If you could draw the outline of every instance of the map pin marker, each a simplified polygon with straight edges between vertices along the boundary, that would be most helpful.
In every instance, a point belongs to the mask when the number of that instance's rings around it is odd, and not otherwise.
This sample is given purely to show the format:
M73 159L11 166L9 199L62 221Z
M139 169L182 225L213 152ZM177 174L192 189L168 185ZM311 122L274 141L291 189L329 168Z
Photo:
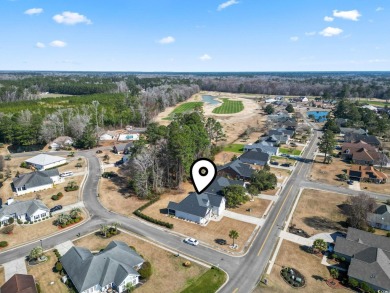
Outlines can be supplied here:
M192 165L190 171L191 178L196 191L199 194L203 192L213 181L215 178L217 174L217 169L215 165L211 160L203 158L196 160Z

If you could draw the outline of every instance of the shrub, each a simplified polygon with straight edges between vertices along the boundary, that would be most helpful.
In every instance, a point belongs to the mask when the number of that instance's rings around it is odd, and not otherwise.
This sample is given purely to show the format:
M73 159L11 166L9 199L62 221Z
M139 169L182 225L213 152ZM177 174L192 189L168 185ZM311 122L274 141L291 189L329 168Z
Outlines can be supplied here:
M350 286L354 287L358 287L359 283L359 281L355 279L351 278L350 277L348 282Z
M20 165L21 168L28 168L28 164L26 162L22 162Z
M390 232L387 232L386 237L390 237Z
M147 262L144 262L138 272L139 272L140 275L142 279L149 279L152 274L152 267L150 262L146 261Z
M42 291L40 287L39 283L36 283L36 288L38 293L42 293Z
M81 218L78 218L74 219L74 222L77 223L81 220Z
M57 195L58 197L62 197L63 195L63 193L62 192L58 192Z
M28 224L30 222L26 221L25 220L24 224Z
M373 233L375 233L376 230L372 227L370 227L372 226L368 227L367 231Z
M159 220L153 218L144 214L138 210L137 210L133 213L137 216L145 220L158 225L166 227L170 229L174 228L173 227L173 224Z
M14 229L14 225L9 225L7 226L6 226L0 231L4 234L10 234L12 233Z
M191 265L192 265L190 261L185 261L183 264L184 267L191 267Z
M8 242L6 241L0 241L0 247L4 247L8 246Z
M4 177L3 173L0 173L0 179L3 179Z
M28 223L33 224L33 222L31 221Z
M23 222L22 220L18 219L17 218L17 223L20 224L24 223Z
M12 216L10 219L9 217L8 224L13 224L14 223L14 219Z
M58 201L58 196L57 195L53 195L52 194L51 199L56 201L57 199Z
M58 262L55 264L55 268L57 272L61 272L63 268L62 264L60 263L62 262Z

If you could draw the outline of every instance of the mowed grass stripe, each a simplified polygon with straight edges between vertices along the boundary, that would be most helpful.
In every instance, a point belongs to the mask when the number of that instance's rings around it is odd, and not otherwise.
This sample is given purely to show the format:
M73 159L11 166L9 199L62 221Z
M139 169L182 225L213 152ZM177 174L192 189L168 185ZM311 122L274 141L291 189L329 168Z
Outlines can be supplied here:
M175 114L177 114L187 112L193 110L194 108L203 106L203 102L189 102L182 104L174 109L164 120L172 120Z
M214 109L212 112L216 114L232 114L240 112L244 109L244 106L242 102L240 101L233 101L226 98L224 98L222 99L223 103L222 105Z

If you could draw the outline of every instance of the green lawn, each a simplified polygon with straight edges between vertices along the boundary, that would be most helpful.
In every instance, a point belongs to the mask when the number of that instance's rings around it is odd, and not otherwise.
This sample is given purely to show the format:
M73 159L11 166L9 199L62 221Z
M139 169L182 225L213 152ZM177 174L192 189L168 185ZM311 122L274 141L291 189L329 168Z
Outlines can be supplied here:
M244 144L230 144L225 146L224 146L223 150L226 151L230 152L243 153Z
M226 274L221 270L216 268L212 268L205 273L197 279L193 280L187 288L180 293L213 293L217 291L224 283L226 280Z
M301 153L301 151L292 149L284 148L279 148L279 152L285 154L293 155L295 156L299 156Z
M214 109L212 112L216 114L231 114L241 112L244 108L243 103L240 101L233 101L226 98L222 98L223 104L220 106Z
M377 101L373 101L366 99L360 99L359 102L364 103L365 103L375 106L384 107L386 105L390 106L390 104L385 102L386 101L381 102Z
M189 102L182 104L174 109L164 120L172 120L175 114L183 113L189 111L193 110L194 108L203 106L203 102Z

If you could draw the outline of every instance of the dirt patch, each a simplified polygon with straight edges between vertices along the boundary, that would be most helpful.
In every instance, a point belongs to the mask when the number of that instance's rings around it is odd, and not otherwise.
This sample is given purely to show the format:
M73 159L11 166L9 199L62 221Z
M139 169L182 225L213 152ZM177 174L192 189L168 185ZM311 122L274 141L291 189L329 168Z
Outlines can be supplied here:
M136 290L136 292L155 292L157 287L159 293L179 292L185 288L190 280L192 280L198 277L208 270L194 263L189 268L185 268L182 264L186 260L180 257L176 257L171 253L166 251L138 238L137 238L125 233L122 233L109 239L102 239L93 235L88 236L74 242L75 245L87 248L94 251L104 248L113 240L126 242L130 246L135 247L138 253L142 255L147 260L151 262L153 270L153 273L150 279L143 285Z
M60 231L58 227L53 225L53 221L56 219L56 215L46 220L40 222L32 224L20 225L15 224L15 227L12 234L9 235L5 234L0 234L0 241L7 241L10 245L2 250L6 250L15 246L28 242L41 239L47 236ZM82 213L82 216L85 220L86 216L85 213ZM65 228L60 230L62 231L68 229ZM73 225L68 228L75 226Z
M237 208L231 209L229 209L230 211L241 214L259 218L263 217L264 213L266 210L271 201L263 199L258 198L254 198L254 201L249 201L244 204L243 204ZM247 211L249 209L252 211Z
M207 226L201 226L197 224L174 218L168 216L164 213L168 205L169 201L179 202L187 196L189 191L193 191L193 187L186 183L182 187L188 191L179 192L176 194L166 194L162 195L160 200L143 211L146 215L174 224L173 230L182 234L193 237L217 248L229 249L227 245L222 247L214 242L217 239L225 239L229 245L231 244L231 240L228 236L230 230L236 230L240 236L235 242L239 245L239 251L243 248L256 226L251 224L224 217L219 221L210 221Z
M309 235L313 235L325 232L346 231L346 222L347 217L344 212L346 207L343 203L345 202L348 197L344 195L340 194L317 190L305 189L302 193L295 211L293 217L291 224L294 224L296 228L301 229L308 233Z
M286 267L291 267L296 269L306 277L306 285L304 288L296 289L300 292L335 292L334 290L328 287L325 281L326 279L331 278L330 274L326 266L321 265L321 260L313 255L303 251L298 244L284 240L280 249L276 260L270 275L266 277L268 281L268 285L261 284L253 291L254 293L267 292L273 293L278 292L282 293L296 291L289 286L282 278L280 275L280 271L284 265ZM345 288L337 290L337 292L350 292Z
M191 102L202 101L202 95L211 95L220 98L227 98L233 101L241 101L244 106L244 110L235 114L216 114L211 112L220 105L212 105L204 102L203 110L206 117L212 117L218 120L223 126L226 136L226 140L224 144L232 143L238 140L240 135L249 127L263 129L257 133L251 134L250 138L256 138L253 140L257 140L259 136L265 132L264 126L267 118L265 114L260 108L264 105L261 103L257 103L256 98L260 97L260 95L250 95L229 93L211 92L201 92L194 95L189 99L172 107L166 108L166 110L158 114L158 116L153 120L163 125L167 125L171 122L168 120L164 120L174 109L184 103Z
M125 178L119 176L111 179L103 178L101 180L100 186L99 190L100 200L103 206L110 210L120 214L128 216L132 215L133 211L148 202L147 200L141 200L134 196L130 196L128 190L127 186L127 182Z
M40 284L41 292L53 292L64 293L68 292L68 288L61 280L61 275L58 273L53 273L53 269L57 260L57 258L52 250L44 254L48 257L48 261L35 266L27 266L27 273L33 275L36 282Z
M337 176L344 173L343 171L348 169L352 166L342 161L338 158L333 158L332 164L323 164L323 157L316 157L312 166L310 174L310 180L317 181L328 184L339 186L343 186L345 187L349 185L346 182L340 181Z
M232 161L230 160L235 156L239 156L239 154L232 152L223 151L214 156L214 163L217 165L224 165Z

